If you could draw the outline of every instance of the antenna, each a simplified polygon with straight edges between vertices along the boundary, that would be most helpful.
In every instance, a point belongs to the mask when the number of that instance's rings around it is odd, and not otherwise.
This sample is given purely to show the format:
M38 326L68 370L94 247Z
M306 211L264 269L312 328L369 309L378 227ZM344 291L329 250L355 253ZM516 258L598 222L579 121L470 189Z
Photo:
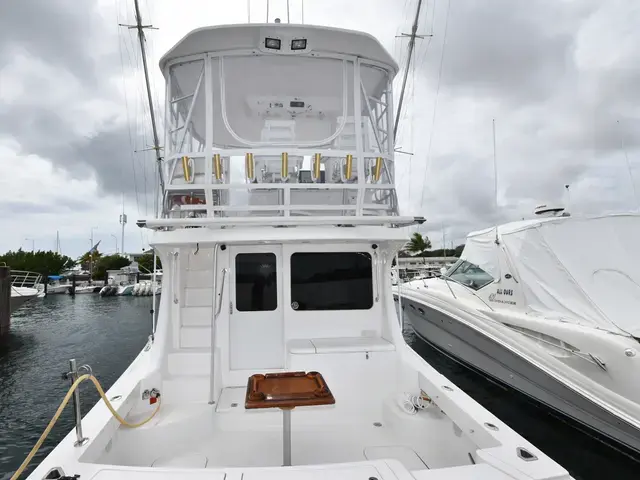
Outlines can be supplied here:
M248 23L251 23L251 0L247 0L247 9L248 19Z
M416 38L424 39L427 36L433 36L431 35L417 35L417 31L420 12L422 4L422 0L418 0L418 2L415 19L412 27L411 34L401 34L400 37L409 37L410 39L408 47L408 55L407 62L403 78L403 81L395 120L394 131L394 142L397 135L398 126L403 104L407 81L415 44Z
M565 210L570 212L571 202L570 184L565 184L564 186L566 190L567 194L567 204Z
M290 23L290 2L291 1L287 0L287 23Z
M164 179L162 169L163 158L160 152L161 148L159 144L158 136L155 119L154 105L152 99L148 69L146 54L144 29L157 29L150 25L143 25L139 8L138 0L134 0L136 19L136 25L126 25L120 24L120 26L125 26L131 29L137 29L141 50L141 55L143 63L148 101L152 127L153 137L154 142L153 147L156 153L157 169L161 192L163 196L165 190ZM158 217L158 203L156 197L155 213Z
M304 24L304 0L301 0L301 12L302 24Z
M122 226L121 233L121 252L123 256L125 254L124 245L124 240L125 226L127 222L127 215L125 214L124 207L124 193L123 191L122 198L122 215L121 213L119 222Z
M621 146L623 150L624 155L629 177L631 184L636 208L637 210L640 206L638 203L638 198L635 184L628 156L628 154L624 140L624 138L619 119L615 122L618 123Z
M496 142L496 134L495 117L492 121L493 148L494 180L494 197L496 212L498 208L498 174L497 165Z
M267 0L266 18L266 23L270 22L269 21L269 4L270 4L269 0Z
M496 216L498 212L498 175L497 164L496 141L496 133L495 118L493 118L492 121L493 148L493 153L494 175L494 197ZM496 234L495 243L499 245L498 230L498 226L496 223Z

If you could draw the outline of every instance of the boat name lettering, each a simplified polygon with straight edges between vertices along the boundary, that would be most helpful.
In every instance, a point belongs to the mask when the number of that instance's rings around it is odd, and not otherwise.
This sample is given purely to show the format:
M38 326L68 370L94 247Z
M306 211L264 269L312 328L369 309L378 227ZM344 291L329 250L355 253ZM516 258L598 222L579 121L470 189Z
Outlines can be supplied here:
M505 304L512 305L516 305L516 302L512 300L508 299L504 300L502 299L496 298L497 296L501 291L502 290L498 290L498 292L492 293L489 295L488 300L491 302Z
M513 290L511 289L497 289L496 294L499 295L504 295L513 296Z

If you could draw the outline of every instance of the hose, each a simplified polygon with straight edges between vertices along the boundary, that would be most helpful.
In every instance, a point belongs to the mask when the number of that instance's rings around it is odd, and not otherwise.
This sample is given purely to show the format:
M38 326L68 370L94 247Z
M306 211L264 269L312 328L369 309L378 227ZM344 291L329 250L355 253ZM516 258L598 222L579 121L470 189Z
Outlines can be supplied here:
M130 423L120 416L112 406L98 380L92 374L84 374L77 379L71 386L57 410L37 442L23 462L10 479L11 480L17 480L31 461L40 448L54 426L77 387L84 381L88 379L92 381L96 389L111 413L121 424L130 428L136 428L144 425L150 421L158 412L160 408L160 400L152 415L140 423Z
M415 395L410 393L406 393L398 398L398 404L402 410L411 415L417 414L418 410L422 410L430 407L433 403L431 399L423 392L419 395Z

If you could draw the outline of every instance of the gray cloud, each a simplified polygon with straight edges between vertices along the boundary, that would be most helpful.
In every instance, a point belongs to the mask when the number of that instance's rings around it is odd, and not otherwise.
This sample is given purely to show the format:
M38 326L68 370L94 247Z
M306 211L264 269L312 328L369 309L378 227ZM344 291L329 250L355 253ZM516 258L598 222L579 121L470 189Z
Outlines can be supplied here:
M420 104L413 108L419 121L413 149L415 153L411 171L405 168L400 177L412 184L410 197L400 190L400 200L406 212L425 214L434 224L425 226L426 232L440 232L443 222L453 236L464 236L464 231L531 216L534 206L544 202L562 203L567 199L564 184L572 184L571 208L575 212L596 212L637 208L621 144L623 138L633 174L640 175L640 88L640 50L631 46L640 44L640 32L634 27L640 20L639 12L632 2L623 0L574 2L545 0L537 2L486 1L473 0L462 2L452 1L441 73L439 69L444 40L446 2L437 5L433 41L416 79L415 100L420 95ZM491 119L496 118L497 134L499 204L496 210L491 138ZM434 129L430 126L438 80L440 85ZM424 51L422 46L416 57L420 60ZM417 194L424 189L423 201ZM403 148L408 139L401 139Z
M410 80L409 110L416 139L412 142L404 125L399 144L415 153L410 172L406 163L399 167L400 199L404 213L425 214L430 222L425 228L436 233L444 223L449 238L462 238L469 230L528 216L535 205L544 201L563 202L564 183L572 184L572 209L587 212L635 207L621 144L624 138L633 173L640 176L640 49L637 8L632 0L572 1L452 0L442 72L438 74L442 50L447 1L436 3L433 39L426 53L427 40L419 43L415 81ZM0 142L3 135L18 141L22 154L38 154L80 179L95 175L102 193L138 194L139 204L152 204L150 197L153 181L153 153L137 154L132 166L129 132L138 130L120 119L125 116L124 104L114 86L122 79L114 12L98 10L97 0L23 0L14 2L0 15L0 65L8 64L18 52L26 52L71 77L77 98L71 102L21 103L0 106ZM101 121L88 131L79 132L74 106L94 99L122 106L121 115L98 115ZM499 173L499 208L495 207L491 136L491 119L496 117ZM26 76L20 79L27 95L47 96L51 79ZM441 81L435 126L431 132L431 120L438 77ZM143 148L145 140L134 134L134 148ZM354 4L345 7L348 14L361 10ZM363 28L362 21L354 17L353 28ZM366 26L375 34L377 25Z
M81 1L71 0L19 0L11 3L10 8L5 5L0 16L0 64L6 63L8 57L15 54L16 49L22 49L50 64L58 66L68 70L85 83L99 84L98 64L102 70L104 58L96 57L97 45L114 41L112 34L99 14L96 2L85 0Z
M52 161L55 167L66 170L73 178L82 179L95 175L100 191L109 194L124 192L144 205L151 205L152 199L144 196L145 190L149 197L153 186L153 155L138 153L132 161L132 147L128 131L136 131L135 127L111 117L101 122L95 132L79 133L77 125L82 118L77 109L87 102L98 100L114 105L117 110L121 104L121 116L126 116L125 105L114 85L123 75L119 52L115 11L99 10L97 1L51 0L21 0L4 9L0 19L0 64L7 64L18 55L26 53L29 59L36 59L59 72L56 78L23 75L18 79L25 93L18 101L0 108L0 141L3 136L17 140L22 155L34 154ZM53 84L64 90L65 86L57 83L69 81L67 88L70 98L59 99L50 91ZM133 133L133 148L145 144L145 138ZM12 76L12 71L8 68L3 75ZM131 67L125 63L126 74ZM103 112L95 112L98 119Z

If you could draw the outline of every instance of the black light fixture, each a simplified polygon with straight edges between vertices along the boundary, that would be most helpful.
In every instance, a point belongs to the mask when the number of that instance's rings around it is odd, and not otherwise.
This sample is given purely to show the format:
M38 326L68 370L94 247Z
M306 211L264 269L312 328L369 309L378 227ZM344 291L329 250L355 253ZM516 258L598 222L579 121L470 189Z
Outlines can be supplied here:
M265 37L265 47L269 49L278 50L282 49L281 48L281 40L276 38Z
M305 50L307 47L307 39L301 38L303 39L293 39L291 42L291 49L292 51L301 50Z

